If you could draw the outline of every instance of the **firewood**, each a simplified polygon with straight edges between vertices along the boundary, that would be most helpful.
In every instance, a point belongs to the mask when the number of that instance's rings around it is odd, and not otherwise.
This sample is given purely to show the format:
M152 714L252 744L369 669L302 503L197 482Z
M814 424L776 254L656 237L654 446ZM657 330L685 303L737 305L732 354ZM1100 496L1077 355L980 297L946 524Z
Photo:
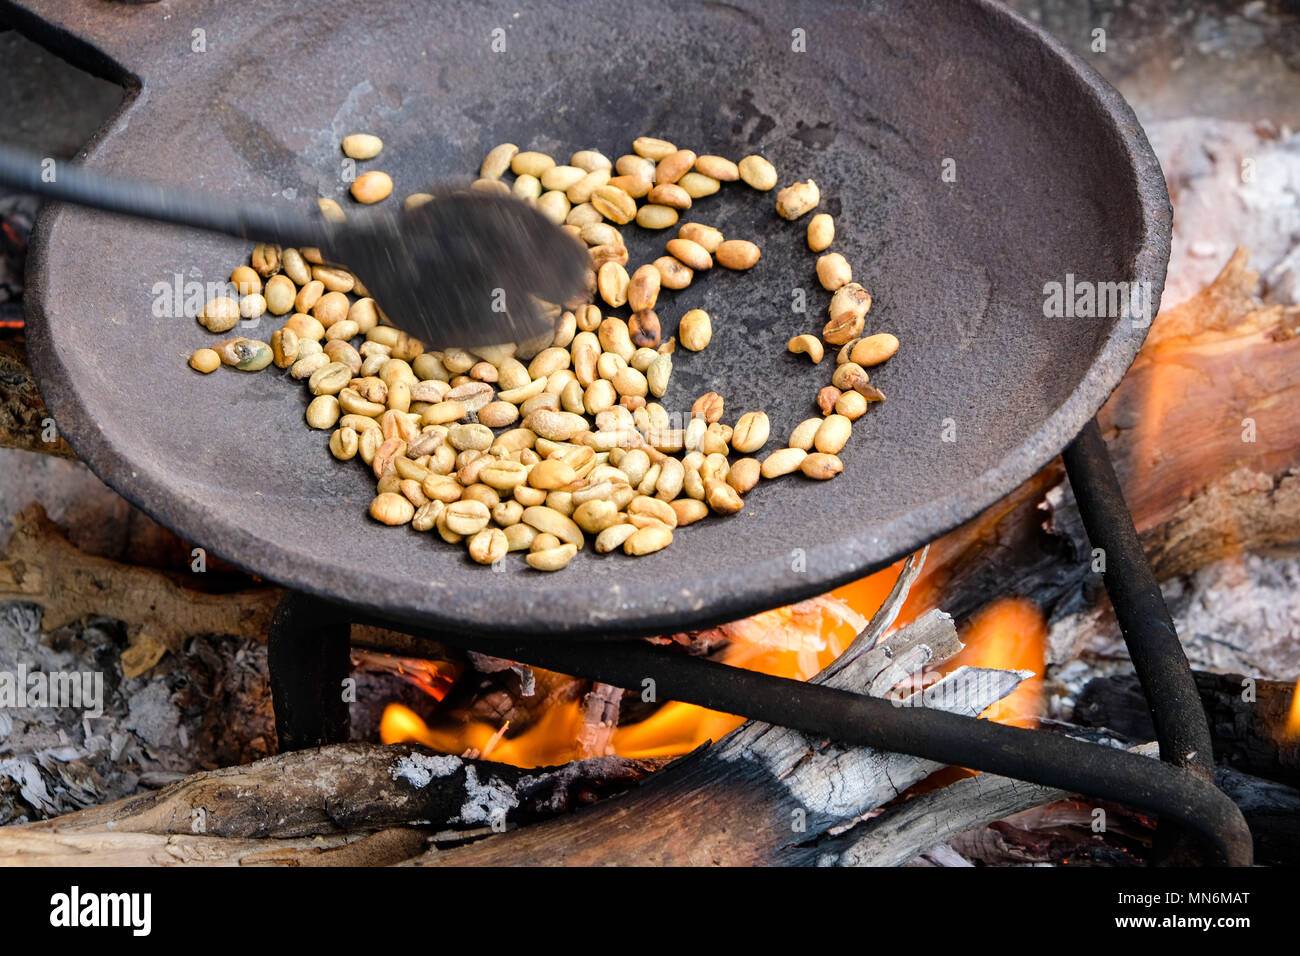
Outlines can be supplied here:
M95 617L115 618L126 624L130 645L122 655L123 676L130 678L148 672L166 652L180 649L188 638L201 634L222 634L265 642L273 613L284 593L281 588L254 584L231 591L211 592L178 583L178 576L156 569L125 564L84 552L70 542L65 532L49 518L41 504L35 502L13 515L14 530L0 558L0 601L27 601L42 607L41 629L47 633ZM352 628L354 642L363 646L368 639L391 645L396 637L381 628L358 624ZM463 655L448 648L447 658L454 661Z
M963 857L984 866L1062 865L1072 868L1088 866L1125 867L1141 866L1150 863L1156 821L1117 805L1086 805L1075 797L1025 810L954 837L950 843ZM1100 834L1091 830L1090 813L1099 809L1105 812L1106 830Z
M958 867L967 868L975 866L948 844L936 844L903 865L915 867Z
M979 774L918 795L844 831L792 849L790 865L851 866L898 866L910 861L926 846L951 842L958 853L968 853L969 838L982 847L979 857L984 863L1078 862L1078 849L1090 840L1093 804L1085 806L1084 822L1075 841L1060 841L1054 848L1060 855L1044 854L1040 845L1036 856L1012 848L1015 828L1023 822L1014 818L1025 811L1074 798L1066 791L991 774ZM1220 765L1216 770L1216 783L1242 809L1253 836L1258 865L1300 865L1300 791ZM1124 849L1115 841L1090 841L1102 844L1097 851L1110 861L1128 865L1140 860L1123 859ZM1132 746L1131 751L1156 759L1159 749L1153 742ZM1125 813L1120 807L1106 807L1108 827L1116 828L1115 818ZM1096 739L1086 728L1056 728L1075 736ZM978 829L998 820L1010 824L978 836ZM1148 845L1155 832L1149 825L1142 835Z
M908 861L926 847L949 841L965 832L1030 808L1067 798L1069 794L1065 791L991 774L978 774L914 797L842 833L827 838L816 845L797 848L794 865L865 866L898 866ZM1134 749L1148 756L1158 756L1158 749L1152 744Z
M1134 365L1098 417L1128 503L1156 574L1161 580L1245 551L1286 544L1300 538L1300 418L1293 413L1300 401L1300 306L1266 306L1255 296L1259 275L1247 267L1248 252L1239 248L1212 284L1187 302L1160 315Z
M1216 783L1242 810L1254 838L1256 866L1300 866L1300 791L1271 780L1264 779L1226 767L1219 767L1216 773Z
M451 850L432 850L412 863L428 865L767 865L788 862L794 845L812 841L898 796L903 790L940 767L929 760L812 738L798 731L749 720L712 747L682 759L626 795L578 813ZM922 563L919 555L909 560L881 611L839 659L813 681L881 696L912 671L950 659L961 649L951 617L935 610L883 640L879 639L901 607ZM963 700L939 705L973 716L1015 689L1025 675L1019 672L985 671L977 690ZM935 685L953 686L968 681L976 669L960 668Z
M372 834L343 834L275 840L212 837L192 834L173 835L88 829L42 833L13 827L0 831L0 861L11 865L124 867L129 866L271 866L365 866L388 865L408 858L423 849L427 837L420 831L405 829L387 830Z
M579 753L584 757L600 756L612 751L612 742L614 731L618 724L620 707L623 689L606 684L596 682L583 701L583 720L578 732Z
M348 846L371 832L416 825L469 831L520 825L569 811L591 800L624 790L666 762L605 757L576 762L563 767L531 770L437 754L416 745L341 744L282 754L242 766L191 775L163 789L37 823L0 828L0 864L28 862L102 864L130 859L142 863L187 861L250 862L246 854L261 853L263 863L290 862L301 866L300 851L318 852ZM392 839L392 845L410 848L409 856L424 848L429 833L423 829L417 841ZM351 852L329 858L340 863L354 862L360 846Z
M264 638L279 592L255 587L218 595L183 587L162 571L128 566L80 552L48 517L38 503L19 512L14 519L14 530L0 564L0 600L34 601L44 609L42 629L48 632L95 615L121 619L127 626L130 643L121 660L124 677L135 677L150 669L167 651L179 649L187 637L207 632Z
M1013 813L985 827L971 830L952 839L952 845L964 855L988 865L1058 864L1073 865L1133 865L1148 862L1156 833L1155 819L1114 805L1104 805L1106 828L1104 835L1091 833L1092 815L1098 806L1072 798ZM1219 765L1215 772L1215 783L1239 806L1252 833L1256 866L1300 866L1300 791Z
M1300 738L1286 729L1296 685L1286 682L1244 678L1238 674L1217 674L1198 671L1193 675L1209 720L1216 760L1244 773L1275 780L1292 787L1300 787ZM1086 686L1076 702L1074 721L1082 725L1113 730L1133 740L1154 736L1150 715L1137 680L1128 674L1095 679Z
M474 668L459 679L439 708L437 722L439 726L455 726L470 721L480 721L500 726L508 723L512 734L524 732L553 707L581 699L590 687L590 682L584 679L508 662L504 668L494 665L492 671L484 672L479 669L481 662L497 660L484 655L470 654L468 660Z

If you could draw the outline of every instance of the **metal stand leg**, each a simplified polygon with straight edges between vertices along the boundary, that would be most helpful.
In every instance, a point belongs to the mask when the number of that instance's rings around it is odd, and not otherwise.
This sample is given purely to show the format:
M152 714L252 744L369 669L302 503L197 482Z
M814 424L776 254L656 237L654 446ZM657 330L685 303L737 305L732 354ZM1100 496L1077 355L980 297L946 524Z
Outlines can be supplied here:
M1096 421L1092 420L1063 454L1064 460L1090 543L1105 555L1104 582L1141 685L1151 711L1162 760L1183 768L1212 783L1214 767L1210 730L1189 665L1159 587L1144 553ZM1172 840L1166 827L1161 830L1157 856L1181 856L1181 848Z
M349 713L342 686L351 668L349 653L350 619L346 613L313 597L290 592L282 599L273 618L269 635L268 668L280 751L284 752L347 741L349 733Z

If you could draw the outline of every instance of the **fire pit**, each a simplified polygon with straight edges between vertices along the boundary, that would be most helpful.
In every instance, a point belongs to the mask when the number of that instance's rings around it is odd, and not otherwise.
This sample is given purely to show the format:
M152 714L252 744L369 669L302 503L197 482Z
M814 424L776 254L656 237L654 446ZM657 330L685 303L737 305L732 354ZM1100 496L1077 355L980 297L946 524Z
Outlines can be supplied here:
M306 838L328 832L336 862L902 863L938 845L933 862L957 853L949 842L1003 820L1047 804L1066 807L1098 837L1054 852L1096 855L1094 860L1248 864L1268 832L1267 862L1289 859L1269 821L1295 807L1296 752L1289 683L1193 672L1158 582L1221 557L1224 526L1235 529L1238 549L1279 547L1297 538L1294 427L1280 410L1294 390L1295 305L1258 302L1244 252L1231 259L1210 289L1162 314L1132 373L1095 422L1088 419L1056 464L1044 448L935 509L868 555L847 549L833 571L789 584L746 582L743 561L717 577L741 587L735 600L702 583L688 612L673 612L661 580L626 618L590 607L571 621L549 609L537 619L560 632L543 640L490 622L419 613L405 596L390 610L369 590L352 602L316 596L319 567L297 575L272 550L239 552L226 535L221 553L304 590L203 594L228 633L270 635L265 650L279 756L178 781L141 802L107 806L23 831L95 844L103 829L248 841L231 854L307 852ZM26 512L9 547L6 596L46 603L46 629L56 595L76 595L65 617L107 612L129 621L136 608L89 604L73 582L121 575L67 545L39 514ZM197 518L143 492L120 450L94 436L64 367L46 370L54 417L100 473L183 532L203 540ZM163 615L131 633L122 673L132 682L177 656L191 628ZM1073 688L1065 638L1082 644L1121 633L1132 671ZM1250 411L1202 421L1180 403L1178 374L1198 363L1211 381L1232 382L1228 404ZM981 632L1023 634L1024 654L981 658ZM1235 467L1244 457L1221 437L1225 419L1259 454L1259 480ZM836 586L836 593L720 626L703 625ZM239 811L221 796L234 783L270 811ZM1070 612L1093 614L1094 629L1061 625ZM1138 188L1149 201L1160 180L1153 164ZM977 777L931 776L946 766L982 771ZM1153 847L1131 836L1160 819ZM39 323L34 341L50 355L51 332ZM185 820L187 828L151 829L159 819ZM1129 828L1107 839L1106 815ZM512 605L543 599L531 584ZM857 584L843 583L882 564L888 568ZM1088 418L1074 402L1071 433ZM169 593L157 577L139 593ZM932 533L969 517L960 528L936 539ZM200 547L190 561L205 568L210 556ZM1161 251L1143 248L1144 269ZM1115 354L1101 364L1118 375Z

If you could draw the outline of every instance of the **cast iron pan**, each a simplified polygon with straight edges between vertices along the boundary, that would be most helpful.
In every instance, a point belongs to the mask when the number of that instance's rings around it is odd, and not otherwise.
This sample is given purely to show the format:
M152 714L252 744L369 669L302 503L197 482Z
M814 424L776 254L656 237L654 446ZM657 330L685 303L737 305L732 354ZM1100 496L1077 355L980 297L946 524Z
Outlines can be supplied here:
M1044 319L1044 283L1065 280L1148 282L1157 302L1168 254L1170 211L1159 167L1129 107L1090 69L1025 21L990 2L840 4L621 2L401 4L299 0L249 4L170 0L150 5L28 0L7 7L13 24L60 53L129 87L126 106L89 147L83 161L104 170L270 201L344 196L338 142L346 132L374 131L388 144L378 162L405 195L440 177L475 171L487 149L504 140L563 156L591 146L617 157L641 133L729 156L763 152L788 182L813 176L838 224L836 243L875 298L868 328L898 334L903 350L871 377L889 397L857 424L842 476L823 484L795 477L759 485L742 514L685 529L672 548L641 560L583 552L563 574L532 573L515 554L499 574L432 536L378 526L365 515L374 484L359 465L340 466L302 420L306 390L276 373L195 375L185 358L211 338L190 319L154 317L155 282L224 279L249 250L237 242L65 208L46 211L33 246L28 295L32 360L59 430L102 479L179 534L268 579L425 627L478 635L623 637L718 622L819 593L884 565L977 513L1054 457L1099 407L1135 356L1146 330L1124 319ZM791 334L821 329L828 297L817 285L803 230L774 216L773 197L736 184L689 214L763 246L763 260L749 275L714 273L660 304L666 336L689 307L714 314L714 343L702 354L679 354L666 405L681 410L710 387L724 394L730 414L765 408L779 437L813 412L812 397L830 373L783 349ZM660 255L665 235L629 230L633 265ZM792 312L796 289L807 290L808 314ZM956 182L943 179L944 159L955 161Z

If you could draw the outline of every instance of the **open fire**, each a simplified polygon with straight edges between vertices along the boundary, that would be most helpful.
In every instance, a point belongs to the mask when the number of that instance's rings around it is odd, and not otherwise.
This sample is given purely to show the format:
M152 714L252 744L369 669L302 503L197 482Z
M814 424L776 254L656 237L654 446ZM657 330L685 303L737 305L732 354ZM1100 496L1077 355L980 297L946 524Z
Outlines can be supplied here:
M379 726L384 744L414 742L447 754L470 755L523 768L557 765L607 753L629 758L656 758L683 755L710 741L716 741L742 723L741 717L675 701L665 702L646 718L607 728L591 718L591 695L587 699L555 701L525 729L512 736L508 720L496 725L480 720L450 720L430 723L402 703L388 703ZM776 676L806 681L832 662L883 603L903 567L901 562L819 598L755 615L720 628L727 641L715 658L729 665ZM996 721L1030 727L1042 713L1042 679L1046 626L1035 604L1025 599L1004 599L976 614L963 638L967 648L940 672L917 674L918 687L931 684L960 665L1025 670L1036 675L984 715ZM914 586L895 623L903 627L934 605L934 590L923 578ZM427 670L408 676L440 702L453 684L444 675L431 679Z

